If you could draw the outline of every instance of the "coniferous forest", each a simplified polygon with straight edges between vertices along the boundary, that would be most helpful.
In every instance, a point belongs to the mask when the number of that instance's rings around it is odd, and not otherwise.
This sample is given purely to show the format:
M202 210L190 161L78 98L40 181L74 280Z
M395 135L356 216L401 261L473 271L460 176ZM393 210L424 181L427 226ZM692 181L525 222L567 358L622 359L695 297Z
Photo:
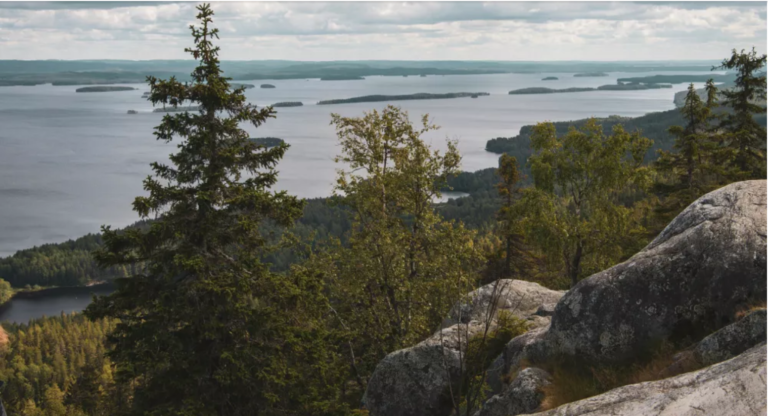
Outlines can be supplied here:
M188 100L200 104L200 112L165 113L154 137L175 147L169 164L153 163L153 175L144 181L145 194L133 202L139 223L119 230L104 225L100 234L21 251L0 261L0 276L12 286L70 286L111 279L118 288L112 295L97 298L84 313L44 318L21 325L6 324L1 348L0 377L6 384L0 395L9 414L29 416L122 415L364 415L364 393L376 365L390 352L415 344L432 334L456 302L478 287L505 277L535 282L552 289L566 290L585 278L629 258L645 246L684 208L705 193L737 181L766 178L766 107L756 104L766 96L765 55L737 49L719 67L737 73L733 87L721 92L711 80L702 98L691 83L682 108L631 119L617 117L525 126L517 137L489 140L487 150L500 154L498 169L462 173L460 152L450 140L445 151L434 151L421 136L436 128L427 115L409 114L395 105L357 117L330 116L339 142L338 172L332 197L307 201L274 189L288 144L265 147L252 142L242 125L258 127L276 117L272 107L256 107L246 102L243 86L234 88L221 69L213 9L201 4L187 53L198 63L187 82L147 77L152 103L173 107ZM507 316L497 330L467 350L479 364L525 328L525 324ZM480 389L457 390L459 411L469 413ZM435 199L449 189L470 195L437 204ZM479 378L469 365L466 380Z

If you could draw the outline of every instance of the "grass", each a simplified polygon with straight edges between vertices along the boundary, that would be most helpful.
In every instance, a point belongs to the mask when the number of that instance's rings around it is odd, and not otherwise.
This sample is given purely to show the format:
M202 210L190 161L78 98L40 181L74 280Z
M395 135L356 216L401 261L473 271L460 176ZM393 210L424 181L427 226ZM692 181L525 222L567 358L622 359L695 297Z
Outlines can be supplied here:
M552 383L542 388L544 398L539 411L550 410L565 404L591 397L622 386L663 379L699 369L703 366L698 362L690 351L677 348L669 342L661 342L634 363L625 365L590 366L570 360L561 360L541 367L549 372L552 376Z
M736 311L735 316L735 320L739 320L743 318L753 312L759 310L766 310L766 299L756 300L746 304L746 305Z

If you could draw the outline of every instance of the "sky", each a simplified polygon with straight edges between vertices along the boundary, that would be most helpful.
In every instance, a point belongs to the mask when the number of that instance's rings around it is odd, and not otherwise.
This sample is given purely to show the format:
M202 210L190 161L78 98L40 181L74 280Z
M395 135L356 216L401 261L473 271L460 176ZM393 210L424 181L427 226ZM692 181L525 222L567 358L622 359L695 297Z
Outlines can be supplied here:
M599 61L638 60L719 60L729 55L730 50L755 47L761 54L766 52L766 6L764 2L315 2L213 2L214 24L220 29L222 60L253 60L276 59L312 61L337 60L453 60L535 61L572 60ZM121 59L138 60L161 59L190 59L182 50L191 44L188 26L194 22L195 2L0 2L0 59Z

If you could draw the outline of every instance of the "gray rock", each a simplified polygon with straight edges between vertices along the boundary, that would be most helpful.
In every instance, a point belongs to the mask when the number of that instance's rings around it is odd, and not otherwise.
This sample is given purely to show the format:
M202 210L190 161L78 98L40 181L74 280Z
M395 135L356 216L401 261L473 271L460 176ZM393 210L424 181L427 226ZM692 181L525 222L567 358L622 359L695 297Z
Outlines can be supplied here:
M708 336L699 342L693 350L698 361L704 365L709 365L729 359L758 344L766 342L766 310L759 310L751 313L740 320Z
M529 360L545 359L554 355L575 356L588 362L617 362L631 359L651 341L676 336L694 335L694 331L713 331L730 322L738 308L749 301L766 298L766 180L758 180L735 183L705 195L693 203L671 222L659 236L645 248L627 261L583 280L568 292L557 305L549 331L533 345L526 346Z
M496 305L498 310L505 310L536 325L548 325L548 318L532 315L543 302L556 302L564 293L550 290L535 283L513 280L501 280L499 285L491 284L482 287L468 294L467 299L457 303L443 323L443 327L430 337L415 346L391 353L378 364L369 381L364 399L364 405L372 416L446 416L452 409L451 391L459 382L461 363L461 353L466 350L467 340L485 331L487 323L492 331L496 324L495 315L489 316L486 312L491 305ZM497 373L494 379L498 380L501 373Z
M546 371L536 368L530 367L521 370L515 378L505 390L502 394L495 395L484 403L483 406L474 416L512 416L533 411L541 405L544 395L541 388L550 384L550 376Z
M544 317L550 317L555 314L554 313L556 305L556 303L546 303L548 304L543 304L539 307L535 313L535 315L541 316Z
M542 304L557 303L566 292L548 289L536 283L521 280L499 279L497 285L493 283L483 286L467 295L466 300L458 303L453 307L443 325L444 327L459 323L467 323L471 321L485 322L488 311L492 310L491 305L495 300L495 309L507 311L525 320L535 313Z
M534 414L538 416L599 416L610 415L633 416L699 416L704 415L721 416L748 416L766 415L766 344L761 344L734 358L701 370L662 380L642 383L621 387L593 397L564 405L552 410Z

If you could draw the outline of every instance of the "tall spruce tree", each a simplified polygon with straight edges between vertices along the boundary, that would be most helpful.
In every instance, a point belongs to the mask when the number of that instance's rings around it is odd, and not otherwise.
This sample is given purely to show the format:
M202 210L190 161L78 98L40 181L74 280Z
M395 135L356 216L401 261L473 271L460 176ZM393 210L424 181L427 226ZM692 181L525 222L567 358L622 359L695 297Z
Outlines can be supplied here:
M711 79L706 85L707 99L704 103L692 83L689 87L684 104L680 111L687 125L670 127L668 132L676 138L672 151L659 151L659 157L655 163L655 167L660 174L660 179L654 187L665 199L656 211L664 225L695 199L718 186L722 181L723 171L717 162L717 156L720 152L717 133L711 124L714 119L714 109L717 104L716 98L718 91Z
M504 241L504 255L502 277L507 278L520 278L526 270L530 271L534 264L534 258L528 246L526 245L522 219L524 215L518 202L521 197L521 191L519 185L521 178L516 158L503 153L500 159L498 168L496 172L500 179L496 186L497 191L502 200L502 204L497 214L500 234Z
M212 45L219 32L211 26L213 13L209 5L199 5L198 26L190 26L195 46L186 50L200 63L191 74L192 83L148 77L152 103L176 106L186 101L201 105L199 114L185 112L165 115L155 131L156 139L168 142L179 138L178 152L170 156L171 165L152 163L154 175L143 182L148 195L135 198L133 206L142 218L157 217L148 229L128 229L118 232L103 226L104 246L94 254L101 266L144 263L143 272L119 281L116 293L98 299L85 311L90 318L113 317L120 321L109 337L111 357L118 368L118 382L134 387L132 414L149 415L246 415L323 414L331 410L334 391L328 364L332 358L326 353L320 316L327 311L321 292L323 287L316 275L307 271L286 275L275 275L259 260L269 248L258 227L266 218L287 227L301 214L303 203L287 193L270 191L276 180L275 166L288 147L283 145L267 149L252 143L240 124L260 125L275 114L270 107L258 109L247 103L242 88L232 89L222 73L218 58L219 48Z
M722 91L723 100L722 104L732 110L724 115L720 124L722 132L723 144L731 152L725 163L729 177L733 180L741 180L753 178L766 178L766 128L753 118L753 114L764 113L767 108L757 103L766 99L766 74L763 70L766 64L766 54L759 56L754 48L749 52L733 50L731 57L723 60L720 66L712 69L721 69L736 70L735 88Z

